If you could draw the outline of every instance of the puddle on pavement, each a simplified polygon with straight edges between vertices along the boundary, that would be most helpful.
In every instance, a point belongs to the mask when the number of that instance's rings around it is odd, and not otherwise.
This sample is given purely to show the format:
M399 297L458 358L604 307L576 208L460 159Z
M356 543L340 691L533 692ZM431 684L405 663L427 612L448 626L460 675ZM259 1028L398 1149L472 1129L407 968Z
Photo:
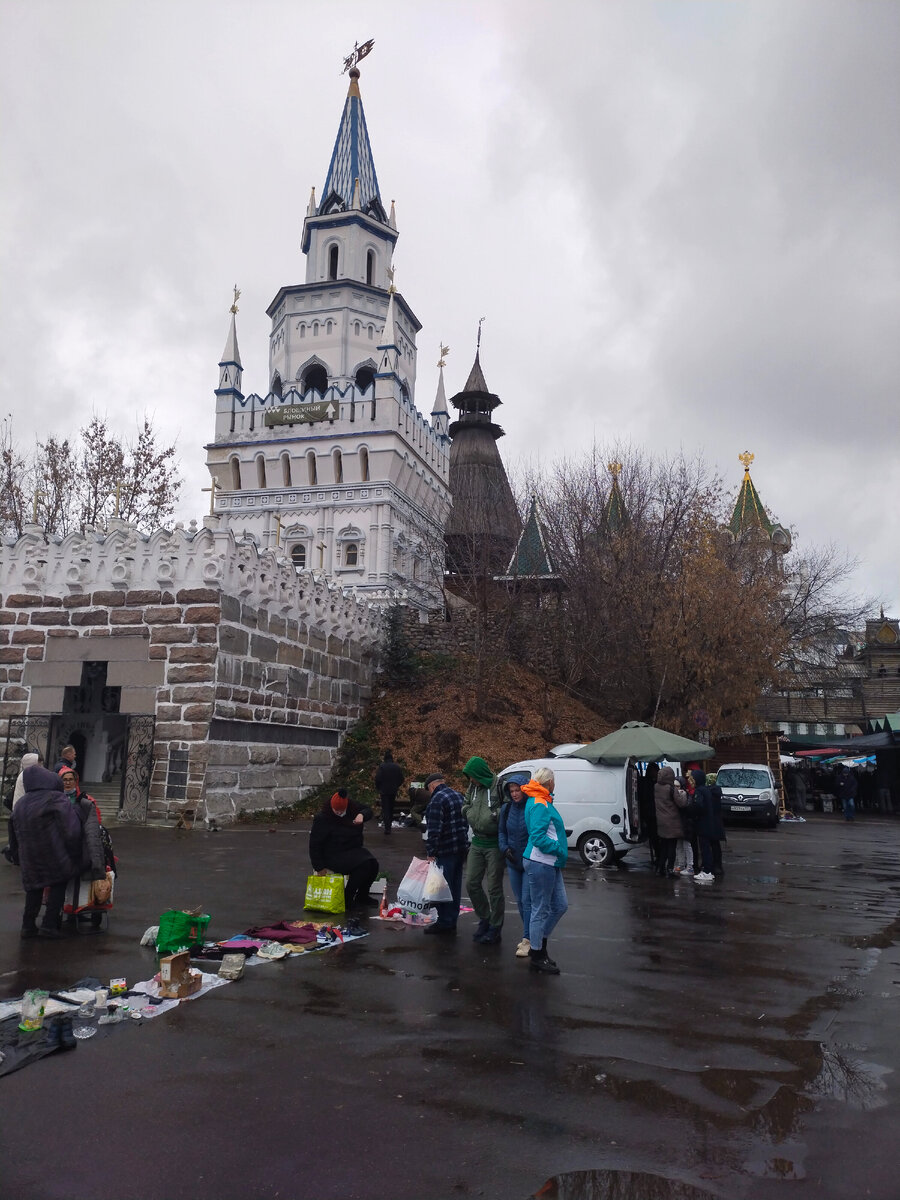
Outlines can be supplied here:
M889 1069L872 1063L868 1063L853 1057L846 1051L850 1048L821 1045L822 1063L818 1074L804 1089L809 1096L833 1099L845 1103L851 1107L863 1111L884 1106L887 1102L886 1085L882 1077L889 1073Z
M684 1182L648 1172L606 1169L566 1172L551 1178L531 1196L528 1200L715 1200L720 1194Z

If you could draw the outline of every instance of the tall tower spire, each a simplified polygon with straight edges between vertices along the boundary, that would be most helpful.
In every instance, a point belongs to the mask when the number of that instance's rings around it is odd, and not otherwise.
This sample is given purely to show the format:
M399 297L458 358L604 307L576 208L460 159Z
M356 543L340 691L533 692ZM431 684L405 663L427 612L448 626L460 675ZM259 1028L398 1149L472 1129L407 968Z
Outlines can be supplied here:
M435 400L431 415L431 423L432 427L445 444L450 441L449 432L449 415L447 404L443 369L446 364L446 356L449 352L449 347L441 343L438 366L439 370L439 378Z
M358 83L360 72L355 66L349 70L350 83L322 194L322 201L318 210L319 216L335 211L345 211L357 207L385 225L388 221L382 202ZM359 204L354 206L353 201L357 181L359 186Z
M236 329L236 315L238 311L237 301L240 296L240 291L235 284L233 302L230 311L231 317L228 335L219 366L219 382L215 395L234 395L239 399L244 399L241 392L242 376L242 367L238 345Z

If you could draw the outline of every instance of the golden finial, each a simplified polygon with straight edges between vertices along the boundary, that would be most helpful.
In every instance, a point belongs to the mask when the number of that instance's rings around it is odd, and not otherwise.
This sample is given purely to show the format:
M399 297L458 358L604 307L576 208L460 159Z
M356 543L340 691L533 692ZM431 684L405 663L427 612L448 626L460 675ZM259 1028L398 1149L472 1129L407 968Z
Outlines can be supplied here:
M234 292L232 305L229 310L232 314L236 314L238 311L238 307L237 302L241 294L241 292L235 284L233 291Z
M395 268L391 264L387 269L387 273L390 281L388 290L389 294L395 294L397 289L396 289L394 281L395 275Z
M743 464L745 472L745 479L749 477L749 470L750 464L755 460L755 455L749 451L745 451L738 456L738 460Z
M623 469L621 463L616 461L606 464L615 482Z
M439 349L439 356L438 367L443 368L446 364L446 357L450 350L450 347L441 343Z

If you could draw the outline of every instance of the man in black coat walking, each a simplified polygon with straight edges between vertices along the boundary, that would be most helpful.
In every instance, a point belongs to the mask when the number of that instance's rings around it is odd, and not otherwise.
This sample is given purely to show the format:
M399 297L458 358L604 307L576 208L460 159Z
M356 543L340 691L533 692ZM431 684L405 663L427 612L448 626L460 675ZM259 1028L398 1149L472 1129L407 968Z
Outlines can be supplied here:
M383 761L377 769L374 782L380 796L382 816L385 836L390 836L393 822L394 803L398 792L404 781L404 771L394 762L391 750L385 750Z

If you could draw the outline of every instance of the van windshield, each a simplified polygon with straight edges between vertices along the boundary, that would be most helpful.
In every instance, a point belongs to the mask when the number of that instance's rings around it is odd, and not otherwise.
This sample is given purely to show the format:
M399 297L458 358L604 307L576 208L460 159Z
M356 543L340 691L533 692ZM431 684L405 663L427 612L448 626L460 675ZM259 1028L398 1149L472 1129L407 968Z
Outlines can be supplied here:
M721 769L717 774L716 779L717 785L722 788L734 788L761 790L772 787L768 773L763 770L748 768Z

